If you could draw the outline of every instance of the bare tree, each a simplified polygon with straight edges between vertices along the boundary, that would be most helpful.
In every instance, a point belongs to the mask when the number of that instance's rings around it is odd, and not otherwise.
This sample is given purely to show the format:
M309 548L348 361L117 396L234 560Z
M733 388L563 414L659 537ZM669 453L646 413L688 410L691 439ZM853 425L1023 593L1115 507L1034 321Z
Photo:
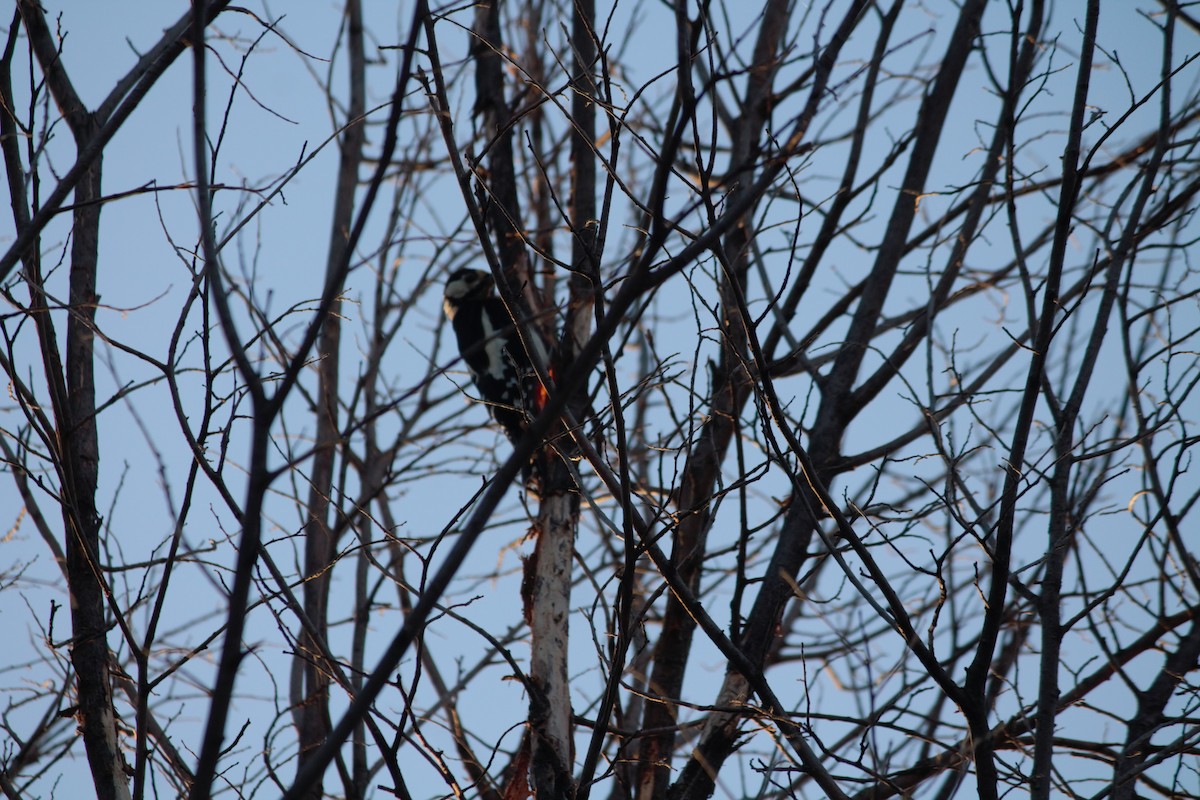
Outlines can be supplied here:
M827 2L619 4L528 2L383 10L352 0L326 17L286 18L271 8L198 1L178 20L131 20L126 67L97 99L89 66L114 60L73 9L17 0L0 64L0 135L14 226L4 237L0 362L10 388L0 427L10 519L0 575L7 647L0 788L11 799L93 791L101 797L701 798L1200 797L1200 548L1189 531L1200 489L1192 468L1200 286L1192 260L1200 179L1199 21L1185 4ZM493 425L439 308L445 277L463 267L489 270L539 387L511 441ZM180 164L151 173L128 149L150 147L176 133Z

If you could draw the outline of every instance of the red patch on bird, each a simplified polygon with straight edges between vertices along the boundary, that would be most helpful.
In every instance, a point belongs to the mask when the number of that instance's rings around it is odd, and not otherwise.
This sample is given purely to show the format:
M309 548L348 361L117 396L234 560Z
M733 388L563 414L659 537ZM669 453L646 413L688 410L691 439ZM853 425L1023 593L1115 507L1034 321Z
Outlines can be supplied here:
M535 414L540 414L547 404L549 397L549 393L546 385L539 381L535 389L534 404ZM552 384L555 380L555 373L554 369L551 365L547 370L549 383Z

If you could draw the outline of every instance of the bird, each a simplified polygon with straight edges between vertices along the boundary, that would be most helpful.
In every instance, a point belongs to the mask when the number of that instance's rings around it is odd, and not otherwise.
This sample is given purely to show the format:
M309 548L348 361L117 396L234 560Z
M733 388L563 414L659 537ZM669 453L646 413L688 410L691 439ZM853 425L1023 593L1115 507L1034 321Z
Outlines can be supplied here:
M495 280L490 272L462 267L450 274L445 285L443 310L455 333L459 351L471 374L474 383L491 416L513 443L519 440L530 422L545 405L547 394L531 363L525 343L506 306L496 294ZM526 466L526 479L530 475Z

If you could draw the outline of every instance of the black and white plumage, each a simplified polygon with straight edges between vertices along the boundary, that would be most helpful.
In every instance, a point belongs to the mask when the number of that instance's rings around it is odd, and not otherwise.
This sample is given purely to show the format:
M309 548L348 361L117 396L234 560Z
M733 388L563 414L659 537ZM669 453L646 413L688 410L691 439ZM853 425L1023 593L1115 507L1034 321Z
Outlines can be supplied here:
M524 345L503 302L496 296L493 276L487 272L470 269L458 269L446 281L443 309L454 330L460 352L469 369L481 397L487 404L491 415L511 440L516 441L544 403L545 393L531 364Z

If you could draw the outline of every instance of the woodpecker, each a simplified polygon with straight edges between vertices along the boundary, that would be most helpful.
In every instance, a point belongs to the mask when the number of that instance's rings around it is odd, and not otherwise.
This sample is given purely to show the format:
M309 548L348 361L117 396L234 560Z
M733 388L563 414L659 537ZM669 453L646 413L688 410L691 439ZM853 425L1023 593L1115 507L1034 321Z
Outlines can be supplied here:
M459 269L450 275L445 286L443 309L454 330L460 352L471 373L475 385L494 419L515 444L530 421L544 406L547 394L537 377L519 333L503 302L496 296L493 276L488 272L471 269Z

